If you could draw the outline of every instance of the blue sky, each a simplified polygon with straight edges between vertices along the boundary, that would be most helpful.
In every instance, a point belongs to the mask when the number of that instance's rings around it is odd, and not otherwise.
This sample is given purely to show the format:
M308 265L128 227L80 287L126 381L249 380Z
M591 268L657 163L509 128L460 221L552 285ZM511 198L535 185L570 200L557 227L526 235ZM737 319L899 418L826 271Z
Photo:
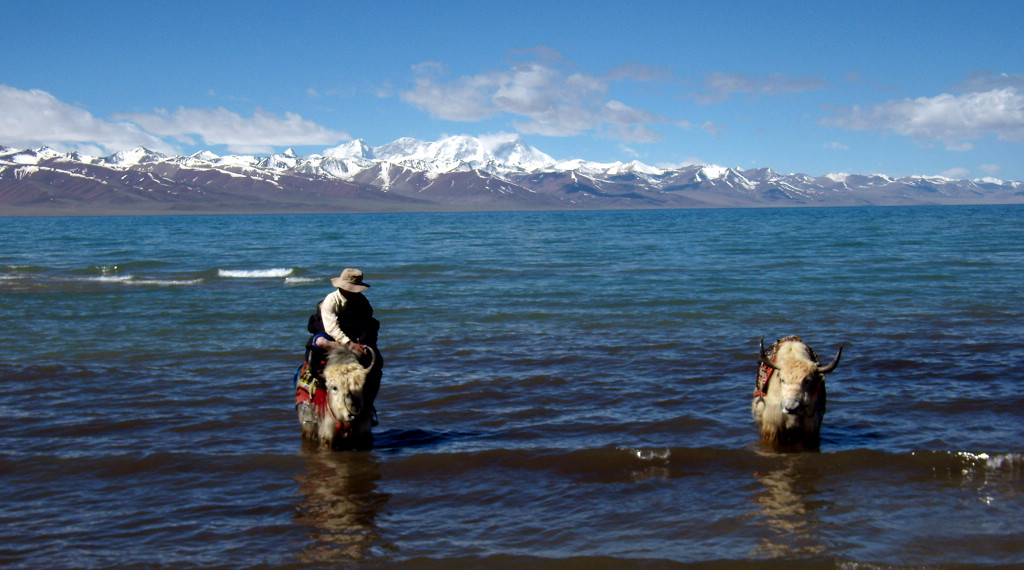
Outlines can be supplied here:
M558 159L580 158L601 162L636 160L658 166L704 163L820 175L832 172L1024 179L1024 2L953 1L819 2L560 2L523 0L516 2L395 2L283 3L231 2L9 2L4 5L4 31L0 39L0 145L18 148L49 147L101 156L140 145L172 155L199 151L264 155L291 147L299 154L313 154L355 138L378 146L406 136L433 142L449 135L519 134L527 143Z

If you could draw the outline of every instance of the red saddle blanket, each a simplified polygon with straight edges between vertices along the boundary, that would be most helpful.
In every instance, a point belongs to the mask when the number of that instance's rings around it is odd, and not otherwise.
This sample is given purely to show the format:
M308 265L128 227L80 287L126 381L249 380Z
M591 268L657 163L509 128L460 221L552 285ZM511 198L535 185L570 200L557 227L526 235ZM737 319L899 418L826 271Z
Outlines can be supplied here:
M319 412L326 410L327 406L327 392L321 380L313 376L309 370L309 363L305 361L299 371L295 393L295 404L297 405L302 403L311 402Z

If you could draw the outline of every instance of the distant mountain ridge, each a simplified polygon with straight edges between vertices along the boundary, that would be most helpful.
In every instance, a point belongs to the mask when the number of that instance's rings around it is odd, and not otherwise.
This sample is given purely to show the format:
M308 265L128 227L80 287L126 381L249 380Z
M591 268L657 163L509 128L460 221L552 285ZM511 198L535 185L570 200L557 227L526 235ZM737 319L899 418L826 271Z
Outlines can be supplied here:
M102 158L48 149L18 150L0 146L0 215L160 213L396 211L743 207L1024 203L1024 182L989 179L957 180L939 177L892 178L880 175L836 174L814 177L803 174L781 174L769 168L743 170L712 165L657 168L638 162L599 163L582 160L558 161L511 135L479 137L455 136L432 142L403 138L375 148L357 139L310 156L298 156L291 150L267 156L237 155L220 156L205 150L189 156L168 156L143 148L124 150Z

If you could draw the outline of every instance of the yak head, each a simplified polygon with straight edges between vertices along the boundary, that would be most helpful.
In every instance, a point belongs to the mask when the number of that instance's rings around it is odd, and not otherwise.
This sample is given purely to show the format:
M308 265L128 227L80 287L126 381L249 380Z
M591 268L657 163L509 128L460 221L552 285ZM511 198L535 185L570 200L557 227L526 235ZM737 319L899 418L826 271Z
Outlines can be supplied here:
M781 343L773 361L765 354L762 337L760 348L760 362L776 371L776 382L781 410L787 415L811 415L817 412L818 397L822 394L826 374L830 373L838 366L842 352L842 345L834 358L828 365L820 366L814 358L808 346L802 342L796 341Z
M354 352L346 347L331 351L324 367L323 374L328 395L328 408L338 423L344 424L354 420L362 415L366 415L372 406L372 402L365 402L364 392L370 370L373 366L373 361L367 366L363 366ZM368 351L373 355L373 350Z

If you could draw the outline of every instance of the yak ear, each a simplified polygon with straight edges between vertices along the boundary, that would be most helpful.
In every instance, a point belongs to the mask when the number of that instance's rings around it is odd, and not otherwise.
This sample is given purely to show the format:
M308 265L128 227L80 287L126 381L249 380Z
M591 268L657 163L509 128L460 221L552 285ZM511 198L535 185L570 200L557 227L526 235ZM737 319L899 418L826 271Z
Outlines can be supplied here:
M835 357L829 364L823 367L818 367L818 372L825 374L832 372L838 365L840 361L841 356L844 345L841 344Z
M770 368L777 370L781 369L773 363L767 356L764 349L763 342L763 335L760 340L759 353L759 362Z

